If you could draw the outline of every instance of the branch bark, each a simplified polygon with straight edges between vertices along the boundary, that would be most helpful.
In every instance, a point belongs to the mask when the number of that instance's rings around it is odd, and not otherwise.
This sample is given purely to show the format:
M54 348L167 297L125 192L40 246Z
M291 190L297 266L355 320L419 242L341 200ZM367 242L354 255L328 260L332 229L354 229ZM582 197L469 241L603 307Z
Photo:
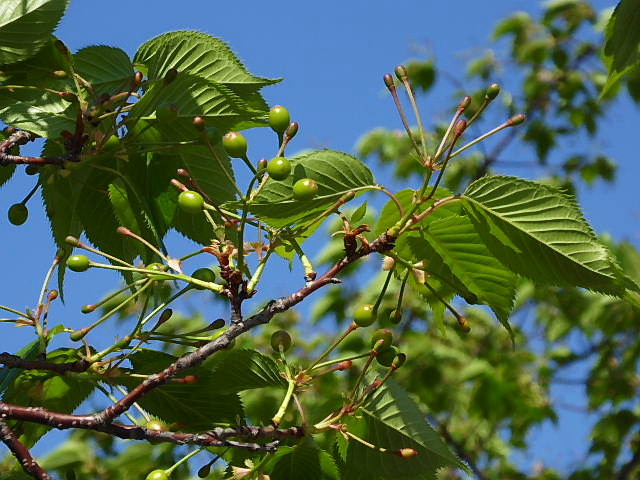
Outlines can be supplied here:
M32 476L33 478L41 480L53 480L51 476L41 467L32 456L28 448L18 440L14 433L9 427L4 420L0 419L0 438L18 460L22 466L25 472Z

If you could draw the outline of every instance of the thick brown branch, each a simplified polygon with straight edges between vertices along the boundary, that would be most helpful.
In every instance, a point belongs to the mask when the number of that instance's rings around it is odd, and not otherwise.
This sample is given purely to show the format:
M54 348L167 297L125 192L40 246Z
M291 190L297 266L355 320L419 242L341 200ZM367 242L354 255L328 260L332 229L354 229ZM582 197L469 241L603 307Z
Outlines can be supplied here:
M18 368L28 370L42 370L53 371L58 373L73 372L83 372L87 370L91 363L86 360L81 360L68 363L57 364L41 360L26 360L16 355L4 352L0 354L0 363L11 368Z
M32 456L28 448L20 442L11 429L7 425L4 420L0 420L0 438L18 460L26 473L39 480L52 480L52 477L44 470L40 466Z
M80 161L77 153L70 154L60 157L35 157L16 155L10 154L11 149L17 146L23 145L36 139L39 136L31 132L19 130L13 133L6 139L0 143L0 166L6 166L12 164L25 164L44 165L48 164L61 165L68 161Z

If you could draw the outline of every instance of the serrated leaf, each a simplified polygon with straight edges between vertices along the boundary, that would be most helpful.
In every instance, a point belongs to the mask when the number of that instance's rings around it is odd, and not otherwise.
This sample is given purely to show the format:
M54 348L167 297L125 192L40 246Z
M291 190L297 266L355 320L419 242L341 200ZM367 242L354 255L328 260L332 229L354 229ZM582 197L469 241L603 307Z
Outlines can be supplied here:
M33 55L44 45L62 17L70 0L3 0L0 4L0 65L6 65L21 61Z
M16 168L16 164L9 164L11 165L4 166L0 166L0 187L10 180L15 172Z
M373 185L375 181L373 175L366 165L351 155L331 150L322 150L291 158L292 172L284 181L269 180L265 187L250 206L250 211L270 226L278 228L294 224L300 224L312 219L332 205L346 193L352 191L361 191ZM314 199L307 201L299 201L292 199L292 189L293 183L302 178L309 178L315 180L318 185L318 194Z
M282 377L274 360L256 351L240 349L226 352L220 352L205 363L206 367L214 370L212 376L219 392L228 393L233 393L251 389L261 388L270 386L275 387L286 388L286 382Z
M453 454L425 420L425 416L402 388L392 380L388 380L359 411L359 415L348 417L346 423L348 430L376 446L396 451L402 448L412 448L419 452L417 456L410 458L402 458L389 453L382 453L353 440L349 441L344 478L357 479L411 479L415 478L426 479L435 479L437 470L444 467L453 467L467 470L466 466Z
M89 395L95 389L96 383L90 374L79 374L71 376L61 376L48 371L31 370L22 372L14 381L7 391L3 401L10 403L25 406L40 407L61 413L72 413ZM41 436L52 428L48 426L28 422L16 421L12 427L15 433L20 436L20 440L29 448L35 444ZM63 363L80 360L82 356L76 349L62 348L51 352L47 356L47 360L56 363Z
M428 223L419 234L411 237L410 244L412 248L426 263L427 272L431 270L430 246L440 258L433 258L437 273L443 272L442 266L446 266L464 287L463 296L465 291L471 292L480 302L490 306L500 321L505 325L512 308L515 294L516 275L503 265L490 251L479 236L470 220L463 216L452 216Z
M75 72L92 85L94 95L99 95L105 93L111 95L127 90L131 83L134 74L133 67L128 55L122 49L114 47L101 45L97 46L91 46L80 49L73 57L74 60Z
M485 244L501 262L519 274L541 283L562 286L579 286L593 290L622 296L624 290L613 263L607 251L598 241L574 199L549 186L513 177L499 176L489 176L473 182L462 197L464 206Z
M609 77L601 95L605 95L617 82L623 75L633 70L640 62L640 31L637 27L640 22L640 0L621 0L616 7L608 23L606 31L606 42L604 48L605 61L609 64Z
M0 369L0 396L4 395L6 391L23 370L16 368L12 368L4 367ZM36 358L40 354L42 349L40 340L38 339L31 342L16 353L21 359L32 360Z
M158 118L158 110L169 107L176 110L169 121L156 121L157 126L161 131L165 140L191 140L199 138L200 134L193 126L193 117L199 116L204 118L208 127L214 127L222 131L228 131L239 122L253 119L262 114L252 110L250 106L225 85L207 81L202 78L187 72L180 72L174 80L168 84L162 80L154 81L141 99L133 107L129 116L129 121L135 121L139 119L154 120Z
M321 468L320 451L310 437L303 440L294 447L281 447L276 454L275 463L269 477L273 480L296 480L303 478L306 480L321 480L325 477Z
M236 417L243 417L243 409L238 395L231 393L222 393L220 388L211 371L205 368L198 367L189 370L188 374L194 374L198 376L198 381L193 384L170 382L153 390L142 398L139 402L144 409L167 422L176 422L180 424L180 429L190 431L203 431L213 428L217 422L236 422ZM134 354L129 358L136 373L153 374L164 369L178 358L162 352L143 350ZM140 382L135 379L121 381L130 389Z

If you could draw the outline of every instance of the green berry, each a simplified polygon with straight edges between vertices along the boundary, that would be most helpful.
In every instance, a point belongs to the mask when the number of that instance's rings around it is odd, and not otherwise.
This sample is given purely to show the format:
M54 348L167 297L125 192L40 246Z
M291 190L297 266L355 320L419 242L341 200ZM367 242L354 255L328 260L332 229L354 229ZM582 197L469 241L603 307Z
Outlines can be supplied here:
M272 347L275 352L279 352L281 347L283 352L287 351L290 347L292 342L291 337L287 331L283 330L278 330L272 334L270 342Z
M66 262L67 267L73 271L78 272L83 272L87 270L90 265L90 261L88 257L84 255L80 254L76 254L69 257Z
M184 191L179 194L178 199L178 204L181 209L186 212L192 214L198 213L203 209L204 203L203 197L197 192L193 191Z
M402 311L397 309L392 312L391 313L390 318L390 322L395 325L399 324L402 319Z
M490 85L487 89L485 94L485 98L489 100L492 100L496 98L500 91L500 85L496 83Z
M25 204L21 203L16 203L11 206L8 211L8 218L10 222L14 225L18 226L24 224L28 217L29 211Z
M151 270L159 272L163 272L167 271L168 267L164 265L157 263L153 263L145 267L147 270ZM165 275L157 274L150 274L152 273L146 275L151 279L156 280L165 280L173 278Z
M366 304L358 306L354 313L354 321L357 326L362 327L367 327L371 325L375 321L376 317L374 310L374 306L371 304Z
M278 133L282 133L286 130L290 123L290 115L288 110L284 106L277 105L272 108L269 113L269 124L272 129Z
M242 158L246 156L247 150L247 141L245 137L240 133L236 132L229 132L223 136L223 146L228 155L235 158Z
M371 338L371 348L373 349L377 342L381 340L384 342L377 348L378 354L391 348L393 339L393 333L388 329L379 329L374 332Z
M391 348L387 350L382 352L378 355L376 357L377 362L381 365L387 367L391 367L395 359L398 354L398 350L396 346L392 346Z
M37 174L39 171L39 167L33 164L30 164L26 166L25 171L26 174L31 176Z
M214 282L216 277L214 271L208 268L200 268L193 272L191 276L196 279L206 282ZM202 290L205 288L201 286L195 285L193 286L197 289Z
M308 178L304 178L297 181L293 186L293 195L294 199L301 201L307 201L313 199L317 195L318 191L318 187L317 183L313 180Z
M286 179L289 175L291 171L291 165L288 159L284 157L276 157L269 161L267 167L267 171L272 179L281 181Z
M165 470L158 469L151 472L146 476L146 480L169 480L169 477Z

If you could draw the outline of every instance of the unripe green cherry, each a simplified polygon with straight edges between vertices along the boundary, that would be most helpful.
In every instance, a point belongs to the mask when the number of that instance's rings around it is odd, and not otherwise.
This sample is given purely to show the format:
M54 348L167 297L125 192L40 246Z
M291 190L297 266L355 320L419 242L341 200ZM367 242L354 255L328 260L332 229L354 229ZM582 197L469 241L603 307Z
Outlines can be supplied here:
M208 268L200 268L192 273L191 277L206 282L214 282L216 277L214 271ZM199 286L194 284L194 288L202 290L206 287Z
M354 313L354 322L357 326L362 327L367 327L371 325L375 321L376 317L374 310L374 306L371 304L366 304L358 306Z
M288 110L282 106L278 105L270 109L269 115L269 125L274 131L278 133L282 133L286 130L290 123L290 115Z
M301 201L307 201L313 199L317 195L318 191L318 187L317 183L313 180L308 178L304 178L297 181L293 186L292 192L294 199Z
M246 156L247 150L247 141L245 137L240 133L236 132L229 132L223 136L223 146L228 155L235 158L242 158Z
M204 200L202 196L197 192L188 190L180 193L178 197L178 204L180 208L184 211L188 213L193 214L199 213L202 209L204 205Z
M397 325L402 320L402 316L403 314L401 310L396 309L391 312L390 317L390 322L395 325Z
M377 348L378 353L383 352L391 348L393 339L393 333L388 329L379 329L374 332L371 338L371 344L372 350L379 340L382 340L384 343Z
M88 257L84 255L80 254L76 254L69 257L66 262L67 267L73 271L78 272L83 272L87 270L90 265L90 261Z
M387 350L382 352L378 355L376 357L377 362L381 365L387 367L391 367L398 353L397 347L393 346Z
M268 162L267 169L269 176L275 180L281 181L286 179L289 175L291 171L291 165L289 161L286 157L276 157Z
M489 86L486 91L485 96L486 99L491 100L495 99L500 92L500 85L496 83L494 83Z
M145 477L145 480L169 480L169 477L165 470L158 469L151 472Z
M11 206L8 211L8 218L10 222L14 225L18 226L24 224L28 217L29 211L25 204L21 203L16 203Z
M284 353L290 348L292 342L291 337L287 331L283 330L278 330L272 334L270 342L272 347L275 352L280 352L280 347Z
M159 272L163 272L167 271L168 267L159 263L153 263L145 267L147 270L151 270ZM171 277L165 275L157 274L152 274L150 273L146 275L153 280L164 280L171 279Z
M25 169L25 173L30 176L37 174L39 171L39 167L33 164L28 164Z

